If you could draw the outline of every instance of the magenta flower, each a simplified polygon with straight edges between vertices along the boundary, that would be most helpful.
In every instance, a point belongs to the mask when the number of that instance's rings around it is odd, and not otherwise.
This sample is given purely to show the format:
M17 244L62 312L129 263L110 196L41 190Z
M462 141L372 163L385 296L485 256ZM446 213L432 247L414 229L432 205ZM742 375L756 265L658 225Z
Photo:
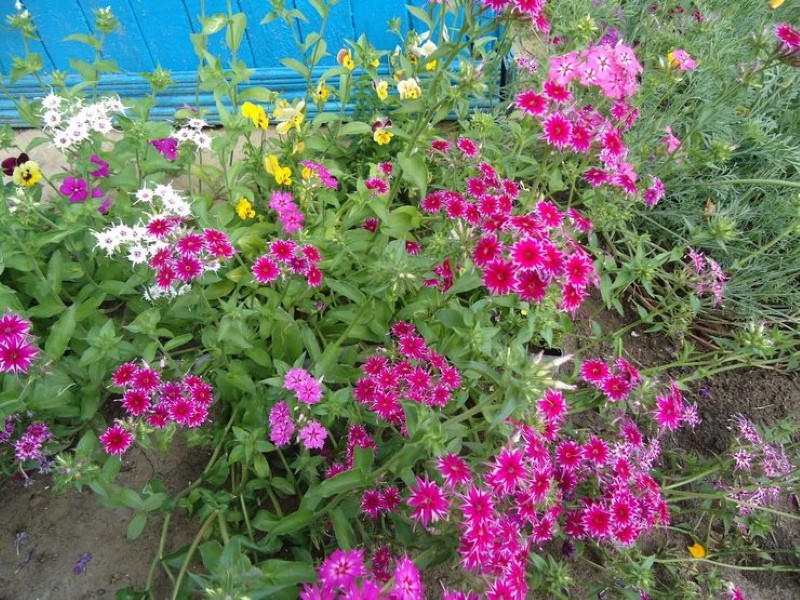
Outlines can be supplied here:
M109 163L103 160L97 155L93 155L88 159L92 162L99 167L95 170L90 172L91 176L99 178L105 178L109 176Z
M67 196L71 203L80 203L85 201L89 195L89 191L87 181L81 178L66 177L58 190L65 196Z
M696 60L683 49L677 49L669 54L670 65L682 71L688 71L695 70L697 66Z
M118 423L107 429L99 438L103 446L106 453L114 455L122 455L130 446L134 442L134 437L132 433L126 429L123 425Z
M790 50L794 50L800 48L800 30L795 29L787 23L778 23L775 28L775 34L783 45L785 47Z
M255 281L261 284L266 284L270 283L278 278L280 274L280 270L275 262L267 255L261 255L253 264L251 270Z
M303 444L306 449L322 449L328 434L326 428L316 421L311 421L299 431L298 437L299 441Z
M270 412L269 418L270 428L270 439L276 446L281 447L288 445L295 430L294 422L286 402L280 401L274 405Z
M31 324L29 321L12 312L8 312L0 316L0 343L12 339L25 340L28 336Z
M421 522L424 527L433 522L446 519L449 509L449 502L441 489L435 482L431 482L426 476L425 480L419 477L416 478L416 486L409 486L410 496L407 501L408 506L412 507L411 516L415 521Z
M16 377L20 372L27 374L29 369L39 352L35 345L26 338L9 337L4 340L0 341L0 372L13 372Z
M177 139L168 137L168 138L155 139L150 141L150 145L154 146L158 152L168 160L172 162L177 159L177 151L178 143Z
M337 549L334 553L323 562L319 569L319 579L323 589L347 589L353 584L356 579L365 575L364 559L363 550L351 550L345 551Z
M394 582L394 588L391 594L392 600L422 600L425 598L424 593L424 584L422 583L419 571L412 561L408 558L404 556L395 561Z

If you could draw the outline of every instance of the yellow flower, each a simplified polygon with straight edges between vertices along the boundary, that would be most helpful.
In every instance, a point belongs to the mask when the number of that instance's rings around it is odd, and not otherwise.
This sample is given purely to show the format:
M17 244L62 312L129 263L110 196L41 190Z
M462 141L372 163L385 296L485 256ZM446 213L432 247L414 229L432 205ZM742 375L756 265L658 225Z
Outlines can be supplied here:
M349 49L344 48L339 51L337 55L337 62L344 67L350 71L352 71L355 67L352 55Z
M426 70L430 71L435 69L438 63L438 61L434 60L426 62Z
M693 558L697 559L701 559L705 558L707 554L706 550L699 542L695 542L692 546L688 546L687 549Z
M279 134L284 135L293 127L299 132L305 117L303 111L305 105L305 101L300 101L294 108L287 101L281 101L276 108L273 115L279 122L276 129Z
M277 156L270 154L264 160L264 167L267 172L274 177L275 180L278 185L291 185L292 181L291 178L292 172L290 167L282 167L279 163Z
M326 85L324 81L322 81L317 85L314 96L315 101L319 102L323 102L327 101L329 97L331 92L331 88Z
M404 99L418 99L422 92L420 87L415 78L409 78L399 81L397 84L397 88L401 98Z
M15 167L12 174L13 183L19 186L23 186L30 187L36 184L42 179L42 175L38 163L30 160Z
M388 96L388 82L381 79L372 83L375 90L376 94L381 101L385 101Z
M785 0L769 0L768 5L770 9L776 9L783 5Z
M238 202L235 208L237 214L242 221L248 218L254 218L256 214L251 204L247 198L242 197Z
M378 58L374 58L370 63L372 67L376 68L380 65L380 61Z
M267 129L269 122L265 111L263 107L254 104L248 101L243 104L241 110L243 116L250 119L255 127L263 129Z
M378 127L373 134L373 138L375 142L379 145L385 145L389 144L394 134L382 127Z
M315 174L309 167L306 166L305 165L301 171L301 175L303 179L307 181L311 179Z

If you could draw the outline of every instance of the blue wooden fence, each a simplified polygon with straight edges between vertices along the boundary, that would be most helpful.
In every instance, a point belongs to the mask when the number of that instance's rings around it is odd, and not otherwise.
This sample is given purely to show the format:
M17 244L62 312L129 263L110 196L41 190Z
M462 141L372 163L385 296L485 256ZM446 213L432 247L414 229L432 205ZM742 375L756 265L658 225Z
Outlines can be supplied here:
M102 75L99 89L101 94L118 94L124 98L140 97L148 94L151 88L141 73L153 71L158 65L171 72L176 85L161 94L154 116L170 116L180 106L196 104L196 77L198 61L190 42L190 34L200 32L201 0L23 0L24 8L29 11L37 28L40 39L30 43L30 51L42 55L45 70L70 72L70 59L93 61L93 50L85 45L64 39L71 34L94 34L94 9L110 7L120 23L119 31L106 37L105 55L118 63L122 73ZM229 3L234 12L244 12L248 25L238 56L256 71L249 85L264 86L288 98L306 94L306 84L299 74L281 65L279 58L299 56L293 33L279 19L265 26L259 23L272 8L268 0L204 0L204 14L227 13ZM391 50L400 42L399 38L388 31L388 19L400 17L403 30L419 25L406 8L406 4L422 6L426 0L342 0L332 7L325 34L330 55L323 62L320 72L334 63L337 50L345 45L345 39L356 40L362 33L378 49ZM41 85L30 77L8 86L8 79L13 57L23 55L20 34L9 29L4 20L0 25L0 72L9 95L0 98L0 123L22 124L12 103L15 97L37 98L42 95ZM297 24L296 36L302 41L309 34L319 30L320 19L308 0L286 0L285 7L300 10L309 21ZM223 33L209 37L209 50L225 60L229 55ZM213 107L213 100L208 93L200 97L200 107ZM13 3L8 0L3 4L13 11Z

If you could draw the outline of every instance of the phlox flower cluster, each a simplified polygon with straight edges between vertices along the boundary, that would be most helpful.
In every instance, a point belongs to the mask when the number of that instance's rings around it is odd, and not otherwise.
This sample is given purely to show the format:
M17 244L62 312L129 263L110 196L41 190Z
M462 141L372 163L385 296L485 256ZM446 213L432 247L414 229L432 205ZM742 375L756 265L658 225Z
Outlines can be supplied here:
M323 275L318 265L322 258L318 249L312 245L302 245L288 239L277 239L268 243L268 251L256 259L251 267L251 272L255 281L260 284L269 284L281 277L285 277L291 274L304 276L309 287L317 287L321 284Z
M185 226L191 215L190 206L183 196L169 185L157 185L152 189L145 187L136 192L137 201L148 206L152 210L146 222L141 221L132 227L120 224L95 233L98 248L104 250L111 256L119 250L125 251L132 265L147 264L154 272L154 284L148 287L145 297L151 301L163 296L172 297L188 292L190 282L200 278L206 271L217 271L220 267L220 261L231 258L236 252L226 233L213 229L196 230Z
M638 173L628 159L629 150L623 135L636 121L639 113L628 101L638 90L638 75L643 71L632 48L621 42L597 44L587 49L551 57L547 78L539 89L529 89L517 94L516 106L541 123L543 131L541 137L547 144L562 152L568 151L598 157L603 167L591 166L584 173L585 178L592 186L611 185L632 196L641 194L648 206L654 206L665 194L663 183L652 176L648 186L640 190ZM613 101L608 118L592 104L578 104L570 87L574 81L586 88L597 88L602 95Z
M444 212L448 218L470 228L474 241L471 254L474 264L482 270L483 283L493 295L516 293L522 300L533 303L541 303L552 288L560 292L559 310L574 312L588 295L589 288L597 283L597 276L591 256L574 239L575 234L591 229L591 223L573 208L563 213L552 201L539 200L533 211L520 215L512 214L521 192L517 182L500 178L494 168L482 161L475 167L475 174L466 181L466 194L450 190L434 191L421 200L421 208L428 213Z
M290 444L293 434L298 431L297 442L302 444L306 449L322 449L329 433L325 427L315 420L309 420L303 415L295 422L291 409L286 401L279 401L270 410L269 419L270 439L277 447L284 447ZM284 377L284 389L292 391L299 402L309 406L319 403L323 393L321 383L312 377L309 372L302 368L291 368Z
M122 396L119 401L128 418L125 422L119 421L99 437L107 453L120 455L125 452L135 439L129 425L139 420L144 422L148 427L162 429L173 423L182 427L197 428L208 420L208 409L214 400L212 386L200 377L195 375L188 375L179 380L173 381L165 380L160 370L152 368L145 364L139 365L133 362L121 364L110 377L112 386L123 389Z
M307 421L298 429L300 422L296 423L288 404L284 401L279 401L270 410L269 419L270 441L279 448L288 446L291 442L293 434L298 430L297 442L302 444L307 449L322 449L329 433L326 428L318 422L313 420Z
M481 0L486 7L496 11L507 10L522 14L529 18L532 26L534 30L546 33L550 31L550 24L545 13L546 0Z
M738 523L739 527L746 532L748 524L744 518L757 511L760 506L780 506L782 498L786 498L787 482L792 479L792 474L797 471L797 467L789 458L784 447L778 444L767 442L748 418L741 414L732 417L735 439L731 454L734 464L734 480L731 486L730 498L736 502L738 515L741 519ZM758 486L753 486L753 482L758 482Z
M378 164L375 176L365 180L364 184L366 189L370 191L370 196L375 197L384 196L388 194L390 190L390 182L393 172L393 165L388 162L383 162Z
M377 450L377 445L375 441L365 428L361 425L353 425L349 426L345 457L345 462L335 461L330 465L325 474L326 478L331 478L337 474L353 468L355 452L356 448L367 449L371 450L374 454Z
M687 256L690 260L694 279L692 283L695 293L698 297L711 294L712 299L712 306L717 307L722 305L723 297L728 277L717 262L703 254L690 248Z
M294 201L291 193L284 191L274 191L271 196L269 203L269 208L277 212L280 223L282 228L285 233L290 235L302 229L304 216L297 205Z
M658 484L649 473L659 455L658 440L648 444L632 420L622 421L616 438L610 439L589 432L579 437L562 436L559 429L568 407L560 391L549 390L536 404L538 417L544 425L543 430L515 422L513 434L493 458L479 467L472 467L461 457L450 453L439 458L437 468L443 484L421 477L410 487L407 501L412 519L425 527L442 520L458 525L460 542L458 551L463 568L483 577L487 584L486 598L525 598L528 591L526 572L529 553L559 536L622 546L631 546L642 533L669 521L668 509Z
M407 556L392 558L389 552L382 548L375 553L371 566L367 567L363 549L335 550L318 568L318 583L304 585L300 595L300 600L324 600L349 599L370 600L386 599L397 600L425 600L425 588L418 569Z
M46 468L47 462L42 446L53 437L46 423L34 422L30 423L22 434L15 440L11 441L17 428L17 423L20 419L19 415L14 414L6 418L0 431L0 447L8 445L8 447L13 448L15 462L22 463L29 461L36 461Z
M0 373L13 373L16 377L20 373L27 374L34 361L39 354L39 350L30 331L31 325L30 321L13 312L6 312L0 316Z
M80 99L68 100L55 94L51 93L42 100L42 125L44 133L51 137L54 146L61 150L74 150L84 141L89 139L94 132L105 136L113 130L113 118L116 113L124 113L125 108L118 97L105 98L98 102L93 104L84 105Z
M170 134L170 138L175 140L178 146L188 143L192 144L201 150L209 150L211 147L211 137L203 131L203 127L207 127L207 122L200 118L191 118L186 121L185 125L175 130ZM175 158L170 159L175 161Z
M372 519L376 519L383 513L387 513L394 512L400 504L401 500L399 489L395 486L389 486L382 489L377 488L365 490L362 496L361 508L363 513Z
M356 400L367 407L383 420L401 427L405 425L405 415L400 401L407 400L422 403L432 407L444 407L461 384L461 378L457 369L449 364L446 357L433 351L410 323L398 322L393 325L391 333L396 342L396 359L389 353L376 354L368 358L361 369L362 377L356 382L353 394Z

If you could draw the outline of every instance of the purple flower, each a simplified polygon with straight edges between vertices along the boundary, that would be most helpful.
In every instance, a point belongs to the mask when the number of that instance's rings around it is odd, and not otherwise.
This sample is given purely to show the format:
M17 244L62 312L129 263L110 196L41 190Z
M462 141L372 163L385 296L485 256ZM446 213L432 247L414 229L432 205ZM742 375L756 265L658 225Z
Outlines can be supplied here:
M177 157L177 151L178 141L174 138L162 138L151 140L149 143L153 146L169 161L175 161Z
M94 164L98 165L98 168L90 173L91 176L100 178L104 178L109 176L109 163L103 160L97 155L93 155L88 159Z
M85 572L86 568L92 559L92 553L82 553L78 558L75 563L73 567L72 571L74 575L81 575Z
M75 203L81 203L85 201L88 196L88 184L83 178L66 177L59 188L60 193L68 197L69 201Z
M111 197L106 196L103 201L98 208L98 212L103 215L106 215L108 212L112 203Z

